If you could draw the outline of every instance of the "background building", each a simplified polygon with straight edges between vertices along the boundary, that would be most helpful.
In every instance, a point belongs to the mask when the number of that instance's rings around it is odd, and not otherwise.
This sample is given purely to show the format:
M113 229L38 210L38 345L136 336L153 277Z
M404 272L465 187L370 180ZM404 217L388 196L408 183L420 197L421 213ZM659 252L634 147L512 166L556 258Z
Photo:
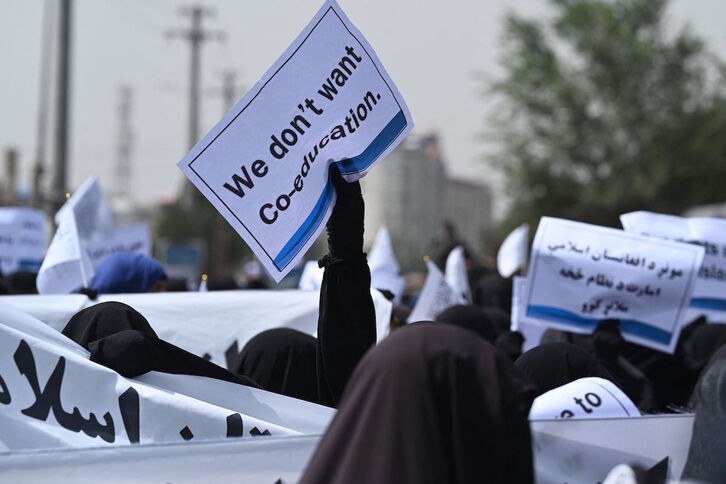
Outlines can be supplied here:
M361 182L366 204L366 246L371 244L379 227L385 225L389 230L397 255L404 268L420 262L421 256L447 243L445 225L453 226L456 236L476 251L480 247L482 230L490 226L492 197L489 187L482 183L449 179L439 149L438 137L434 135L420 136L410 135L390 156L367 175Z

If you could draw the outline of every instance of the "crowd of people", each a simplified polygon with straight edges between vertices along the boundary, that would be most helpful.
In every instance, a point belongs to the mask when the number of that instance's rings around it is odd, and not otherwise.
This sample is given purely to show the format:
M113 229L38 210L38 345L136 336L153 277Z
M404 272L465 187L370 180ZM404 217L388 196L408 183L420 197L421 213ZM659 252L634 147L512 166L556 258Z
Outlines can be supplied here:
M159 338L147 320L132 307L118 302L105 302L82 310L73 316L61 333L89 350L91 360L130 378L152 371L203 376L259 388L338 409L301 479L303 483L472 482L529 483L535 481L528 413L535 397L584 377L605 378L621 389L644 414L695 412L694 432L683 478L701 482L726 482L726 384L726 325L700 317L683 328L674 355L663 353L627 342L618 331L618 320L602 320L593 334L582 335L547 329L538 345L523 353L523 335L510 329L512 282L495 274L484 274L473 281L473 304L452 306L438 315L435 322L407 321L411 308L402 303L393 306L390 335L376 346L376 320L370 292L371 277L363 247L364 204L359 183L346 183L335 173L336 205L327 225L328 253L319 263L324 268L316 337L285 327L259 333L242 348L230 368L224 368ZM147 257L121 252L105 260L84 292L88 295L164 291L169 281L159 263ZM0 292L15 294L33 292L34 279L31 273L17 273L3 278ZM630 482L655 482L645 470L634 466ZM220 281L220 288L231 289L235 281Z

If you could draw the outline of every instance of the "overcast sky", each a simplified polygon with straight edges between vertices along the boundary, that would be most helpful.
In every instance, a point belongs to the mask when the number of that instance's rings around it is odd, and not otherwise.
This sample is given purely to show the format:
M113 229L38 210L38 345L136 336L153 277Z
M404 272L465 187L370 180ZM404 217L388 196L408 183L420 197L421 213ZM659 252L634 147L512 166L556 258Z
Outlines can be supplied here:
M135 198L145 204L174 196L182 177L175 165L187 151L187 96L189 47L185 41L167 39L164 34L168 29L188 26L188 19L179 15L180 8L190 2L167 0L75 0L73 21L72 108L70 163L70 188L76 188L88 175L98 174L107 193L113 191L118 129L119 85L130 84L135 92L132 117L134 135L132 176ZM485 129L487 104L480 94L481 84L475 77L476 71L495 77L499 72L501 25L507 9L534 16L549 15L546 0L464 0L448 2L437 0L338 0L342 7L370 42L409 105L418 132L438 131L449 170L455 176L475 178L498 186L483 160L486 148L477 137ZM203 48L202 75L203 86L202 129L205 133L223 115L223 103L219 93L223 71L236 70L240 98L278 57L318 10L321 0L206 0L197 2L214 9L217 15L204 21L205 27L226 32L227 42L207 42ZM23 183L27 186L35 149L44 0L0 0L0 66L0 151L12 146L19 150ZM726 0L675 0L669 11L669 25L674 28L687 23L719 53L726 47Z

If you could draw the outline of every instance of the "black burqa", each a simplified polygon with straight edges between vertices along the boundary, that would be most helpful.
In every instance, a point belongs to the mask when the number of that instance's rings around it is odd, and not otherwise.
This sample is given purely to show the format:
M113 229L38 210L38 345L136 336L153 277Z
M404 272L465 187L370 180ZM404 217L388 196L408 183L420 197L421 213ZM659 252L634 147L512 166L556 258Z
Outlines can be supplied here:
M144 317L130 306L119 302L104 302L82 310L73 316L62 332L67 337L89 350L91 360L113 370L126 377L134 377L152 371L209 377L235 383L258 387L256 383L248 378L236 375L216 365L159 338Z
M256 382L266 390L296 398L318 403L316 356L317 350L317 340L312 336L290 328L275 328L258 334L247 342L230 369L234 373L247 376Z
M436 317L436 321L466 328L473 331L490 343L495 343L499 335L505 332L509 329L509 318L507 314L499 310L491 308L484 309L471 305L456 305L446 309Z
M345 392L337 413L322 439L302 478L301 483L418 483L533 483L532 458L528 414L535 390L505 357L498 354L492 345L480 338L473 338L469 331L449 325L425 322L408 325L394 332L365 356L354 373Z
M695 416L692 439L689 449L688 458L683 473L682 479L701 480L705 482L721 483L726 482L726 428L726 346L722 345L719 350L715 352L702 372L689 403L695 411Z
M525 374L527 378L537 386L538 396L548 391L579 379L587 377L599 377L610 381L617 385L616 381L604 366L593 356L577 345L559 342L543 344L531 349L523 354L515 361L514 365Z
M374 305L370 293L370 272L363 249L364 217L364 203L359 182L348 183L343 180L335 168L331 167L330 175L337 194L337 200L327 226L329 252L319 263L325 269L320 292L319 315L316 339L303 337L295 332L278 331L264 336L254 344L254 353L246 346L238 360L250 363L234 368L244 375L253 378L268 390L333 407L337 406L346 385L357 364L366 352L376 342L376 326ZM310 343L314 343L315 357L314 374L310 369ZM311 390L316 391L315 398L311 398ZM273 365L262 365L263 360ZM289 368L292 373L288 374L284 368ZM292 380L298 378L304 379L298 382Z

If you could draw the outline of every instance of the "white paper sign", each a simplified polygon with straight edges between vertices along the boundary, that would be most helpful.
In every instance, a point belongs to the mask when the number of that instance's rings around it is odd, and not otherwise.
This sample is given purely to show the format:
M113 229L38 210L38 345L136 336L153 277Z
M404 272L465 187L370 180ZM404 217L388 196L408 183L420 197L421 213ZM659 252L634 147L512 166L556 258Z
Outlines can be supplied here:
M522 224L511 232L502 243L497 254L497 268L501 276L506 278L511 276L518 270L525 268L527 263L529 228L529 224Z
M90 177L77 189L56 214L55 218L56 224L60 226L61 220L66 212L73 212L76 222L79 238L84 242L89 242L107 239L113 235L115 228L112 215L99 183L96 177Z
M151 373L144 375L143 381L124 378L111 370L89 361L87 351L69 340L58 342L60 335L47 337L44 324L7 305L0 308L0 428L0 443L5 449L18 450L158 443L229 438L249 438L258 435L301 435L294 427L308 414L311 418L304 426L318 433L324 429L333 411L319 406L243 386L200 377ZM275 400L287 406L281 416L275 413ZM295 413L290 411L290 400L298 407Z
M535 399L530 410L529 419L534 420L564 419L632 417L641 415L637 407L616 385L605 379L593 377L579 379L544 393Z
M295 266L322 231L335 203L335 193L329 174L330 164L336 164L346 180L351 182L360 178L403 140L413 126L406 104L365 38L347 18L335 1L328 0L292 44L242 100L196 145L178 165L182 171L240 234L272 276L278 282Z
M461 296L456 294L447 282L444 276L438 268L432 261L428 260L427 263L428 274L425 282L418 299L408 319L408 322L431 321L435 319L441 312L450 307L459 304L466 304Z
M700 217L686 218L643 211L639 211L621 215L620 220L626 231L704 246L705 254L703 262L698 273L690 303L691 311L695 315L704 314L720 322L726 318L726 219Z
M144 223L139 223L115 230L112 236L107 239L90 242L84 245L84 249L94 268L97 268L105 258L114 253L122 251L132 252L148 256L151 256L151 238L148 224Z
M620 320L619 330L626 340L663 351L673 352L698 271L702 264L704 251L702 247L642 236L614 229L547 217L542 217L536 234L532 251L532 262L527 280L526 315L554 327L574 332L592 332L600 320L612 318Z
M41 210L24 207L0 207L0 271L6 275L22 270L37 272L42 262L47 243L45 229L45 218Z
M526 313L526 307L527 281L526 277L513 276L512 298L512 302L510 318L510 330L519 332L524 338L522 349L523 353L539 345L542 337L547 328L545 324L540 324L529 322Z

